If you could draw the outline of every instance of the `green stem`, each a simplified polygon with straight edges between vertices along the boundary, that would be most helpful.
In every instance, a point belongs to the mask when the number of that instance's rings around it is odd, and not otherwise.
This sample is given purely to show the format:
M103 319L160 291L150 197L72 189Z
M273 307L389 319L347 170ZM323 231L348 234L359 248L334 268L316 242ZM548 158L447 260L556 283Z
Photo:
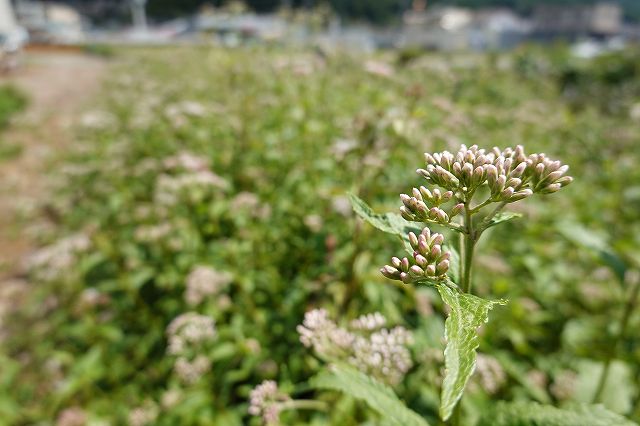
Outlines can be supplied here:
M476 233L472 223L472 212L466 205L465 209L464 226L465 230L464 239L464 265L462 277L462 288L465 293L469 293L472 287L471 274L476 237Z
M640 293L640 278L635 274L632 275L633 283L632 281L629 297L626 302L622 316L620 320L618 332L613 343L611 354L607 357L601 374L598 383L592 402L595 403L600 402L608 376L610 369L611 363L617 352L618 347L624 338L628 326L629 320L636 306L637 300Z
M295 409L305 409L323 411L328 411L328 404L322 401L312 400L291 400L281 404L281 408L284 410Z

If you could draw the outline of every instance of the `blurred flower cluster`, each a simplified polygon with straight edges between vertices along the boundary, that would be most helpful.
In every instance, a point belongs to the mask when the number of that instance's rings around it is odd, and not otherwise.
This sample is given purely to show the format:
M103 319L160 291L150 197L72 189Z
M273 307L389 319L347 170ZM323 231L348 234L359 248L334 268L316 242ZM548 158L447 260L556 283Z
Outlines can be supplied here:
M413 365L410 352L408 348L413 342L412 334L403 327L397 326L391 329L382 328L386 323L386 318L378 312L362 316L351 322L348 327L341 327L330 318L327 311L323 309L314 309L306 313L303 323L297 327L300 339L304 346L313 348L320 357L330 361L346 361L360 370L386 383L395 384L399 383L407 372Z
M174 370L177 376L185 383L190 384L195 382L210 369L211 365L210 359L200 353L206 345L214 340L216 336L215 322L212 318L192 312L188 312L176 317L168 326L166 330L168 341L167 354L178 356L174 364Z
M256 416L261 416L264 422L268 425L278 423L280 413L283 408L283 404L291 400L288 395L280 391L276 382L271 380L266 380L252 390L250 394L250 399L249 414Z

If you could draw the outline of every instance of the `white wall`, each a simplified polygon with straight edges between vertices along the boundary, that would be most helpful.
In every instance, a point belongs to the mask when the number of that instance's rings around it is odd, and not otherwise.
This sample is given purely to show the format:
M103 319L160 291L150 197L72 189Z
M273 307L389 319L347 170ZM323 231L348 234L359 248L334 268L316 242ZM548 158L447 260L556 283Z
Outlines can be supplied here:
M0 33L9 33L14 31L17 26L15 17L12 6L10 0L0 0Z

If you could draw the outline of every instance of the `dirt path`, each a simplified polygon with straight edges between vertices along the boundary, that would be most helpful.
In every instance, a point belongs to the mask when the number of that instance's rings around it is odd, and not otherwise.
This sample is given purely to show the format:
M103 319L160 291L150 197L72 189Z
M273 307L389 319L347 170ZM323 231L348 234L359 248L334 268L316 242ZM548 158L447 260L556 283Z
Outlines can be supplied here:
M108 64L103 60L78 53L30 52L25 55L23 67L9 76L0 77L0 84L11 83L23 90L29 97L29 108L1 138L9 143L20 145L22 149L18 157L0 162L0 278L18 273L21 259L33 249L34 242L26 235L24 227L16 216L16 210L33 200L37 200L46 191L48 178L47 172L52 156L69 146L72 140L71 125L76 117L96 94Z

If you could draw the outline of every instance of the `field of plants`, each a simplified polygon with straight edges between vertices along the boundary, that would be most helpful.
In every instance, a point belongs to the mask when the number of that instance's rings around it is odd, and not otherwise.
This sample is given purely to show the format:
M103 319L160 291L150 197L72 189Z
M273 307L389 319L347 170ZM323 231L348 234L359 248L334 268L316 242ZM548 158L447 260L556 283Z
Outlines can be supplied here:
M632 49L589 60L573 59L562 46L551 50L529 47L503 54L444 54L388 51L374 56L274 47L248 47L232 50L208 47L115 50L101 94L76 121L74 148L48 173L52 191L23 220L38 224L39 249L26 260L26 276L0 284L0 423L11 425L475 425L632 425L640 421L640 158L640 53Z

